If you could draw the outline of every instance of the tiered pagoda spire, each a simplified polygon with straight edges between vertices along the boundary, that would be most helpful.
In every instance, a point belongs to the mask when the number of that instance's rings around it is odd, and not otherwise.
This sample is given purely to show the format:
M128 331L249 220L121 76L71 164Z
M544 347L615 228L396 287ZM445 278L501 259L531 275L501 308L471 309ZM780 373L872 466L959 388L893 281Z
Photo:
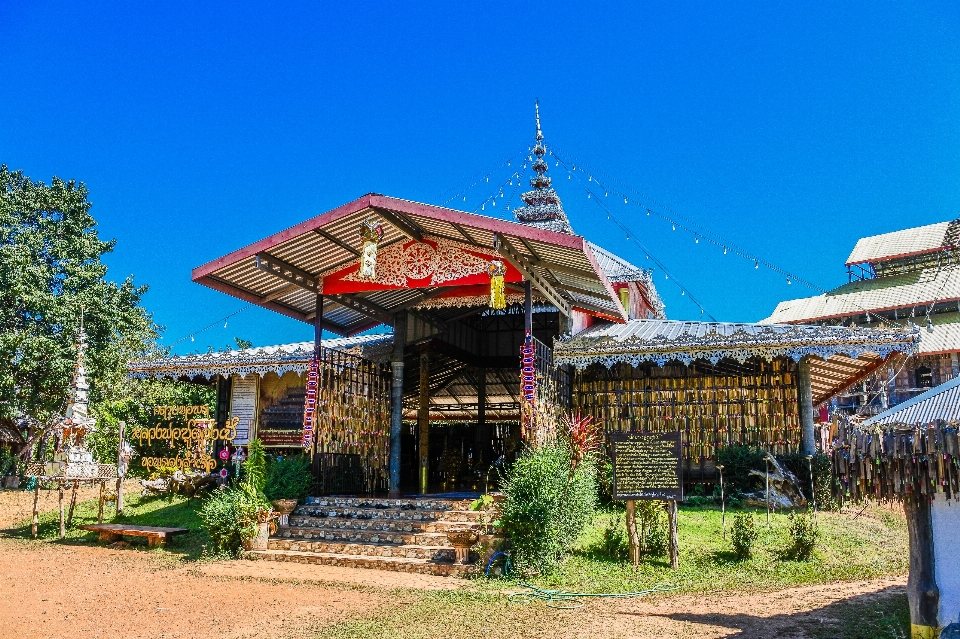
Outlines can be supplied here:
M81 325L77 345L77 358L71 388L71 394L62 427L63 433L60 447L65 448L72 445L83 446L86 435L93 430L96 420L88 414L88 398L89 384L86 377L84 362L84 354L86 347L86 335Z
M539 228L567 233L574 234L556 191L551 186L551 178L547 176L548 164L543 157L547 154L547 149L543 141L539 115L539 102L536 101L536 143L532 150L533 155L537 158L533 161L532 167L536 174L530 181L533 190L523 193L521 197L525 204L514 211L515 216L519 222Z

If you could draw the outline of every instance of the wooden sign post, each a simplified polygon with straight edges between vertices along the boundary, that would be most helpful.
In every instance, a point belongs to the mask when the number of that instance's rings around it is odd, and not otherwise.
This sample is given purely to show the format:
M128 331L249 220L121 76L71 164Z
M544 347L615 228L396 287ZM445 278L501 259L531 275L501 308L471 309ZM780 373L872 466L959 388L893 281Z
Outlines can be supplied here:
M630 557L634 566L639 565L640 554L639 539L636 528L636 500L640 499L665 501L670 530L669 536L671 567L679 567L677 512L677 502L682 499L682 464L681 433L657 433L615 432L610 434L612 449L613 475L613 499L626 501L628 535L630 547Z

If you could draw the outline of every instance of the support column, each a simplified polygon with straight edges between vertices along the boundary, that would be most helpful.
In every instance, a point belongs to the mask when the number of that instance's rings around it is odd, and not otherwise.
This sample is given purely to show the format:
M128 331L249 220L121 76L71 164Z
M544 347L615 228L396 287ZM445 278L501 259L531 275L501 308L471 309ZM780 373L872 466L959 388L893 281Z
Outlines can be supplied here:
M391 360L392 375L391 394L390 451L389 476L389 495L392 499L401 497L400 487L402 410L404 351L407 329L407 312L399 312L394 317L394 342Z
M419 451L419 494L427 494L429 490L430 443L429 402L429 352L425 346L420 354L419 396L418 419Z
M935 639L938 635L939 589L936 582L934 544L931 507L930 501L926 496L910 495L908 500L903 501L908 528L910 561L907 587L911 626L911 639Z
M487 370L485 367L477 368L478 381L477 385L478 407L478 421L476 443L476 449L479 460L488 464L493 461L489 452L490 449L491 435L489 427L486 421L485 409L486 399L486 380Z
M798 409L802 432L802 452L807 455L813 455L817 452L814 436L814 422L812 396L812 389L809 356L805 356L798 362Z

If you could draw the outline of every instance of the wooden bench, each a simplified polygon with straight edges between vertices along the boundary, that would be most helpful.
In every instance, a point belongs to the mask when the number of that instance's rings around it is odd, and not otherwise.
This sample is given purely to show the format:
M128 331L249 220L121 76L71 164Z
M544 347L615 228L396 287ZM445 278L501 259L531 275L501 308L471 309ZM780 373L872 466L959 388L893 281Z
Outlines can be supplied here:
M93 531L99 533L99 540L105 542L112 542L121 540L123 535L147 537L149 548L165 545L168 539L175 536L190 533L189 529L183 528L158 527L117 524L93 524L80 526L80 529Z

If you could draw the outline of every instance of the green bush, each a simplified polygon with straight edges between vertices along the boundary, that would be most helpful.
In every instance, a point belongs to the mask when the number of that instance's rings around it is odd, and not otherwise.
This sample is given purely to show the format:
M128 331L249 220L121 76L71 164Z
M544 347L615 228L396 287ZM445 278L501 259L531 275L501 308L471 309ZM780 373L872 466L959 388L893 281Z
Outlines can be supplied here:
M270 505L264 496L253 489L249 484L241 482L237 486L229 488L225 487L216 490L206 499L198 513L204 529L213 543L215 552L236 555L241 551L244 540L253 538L258 533L258 526L266 511L270 510Z
M636 500L636 515L641 553L645 555L662 555L667 551L668 545L669 529L666 511L663 507L663 502L650 500Z
M595 460L589 456L574 467L572 451L563 441L533 449L528 449L510 466L502 483L505 500L501 521L505 533L511 540L514 564L519 570L527 572L535 571L546 572L554 568L593 516L596 506L597 494Z
M261 493L264 491L266 480L266 455L261 440L257 438L251 440L248 446L248 459L243 463L244 481L254 488L256 492Z
M19 459L9 448L4 447L0 449L0 477L16 473L19 465L18 463Z
M270 461L267 468L264 493L270 500L285 499L302 499L308 495L311 488L313 479L311 474L309 457L305 455L298 455Z
M603 530L603 534L599 550L602 555L619 561L627 559L629 552L629 542L626 531L623 514L620 512L614 512L609 517Z
M751 514L747 512L742 512L735 515L731 536L734 554L741 560L749 558L752 553L752 546L757 539L759 534L755 527L753 518Z
M745 445L733 445L723 447L718 450L718 458L717 463L724 466L723 473L725 489L729 495L738 492L751 492L756 486L757 478L749 476L751 470L765 471L765 465L764 459L766 453L758 447Z
M792 544L790 550L790 554L794 559L801 560L809 559L816 544L819 537L819 531L815 523L810 515L799 512L790 514L790 533Z
M814 492L818 509L831 510L840 508L833 496L832 486L834 481L832 463L830 457L819 451L812 459L814 478ZM797 477L799 483L804 496L810 500L810 465L803 452L795 452L776 457L780 463Z

